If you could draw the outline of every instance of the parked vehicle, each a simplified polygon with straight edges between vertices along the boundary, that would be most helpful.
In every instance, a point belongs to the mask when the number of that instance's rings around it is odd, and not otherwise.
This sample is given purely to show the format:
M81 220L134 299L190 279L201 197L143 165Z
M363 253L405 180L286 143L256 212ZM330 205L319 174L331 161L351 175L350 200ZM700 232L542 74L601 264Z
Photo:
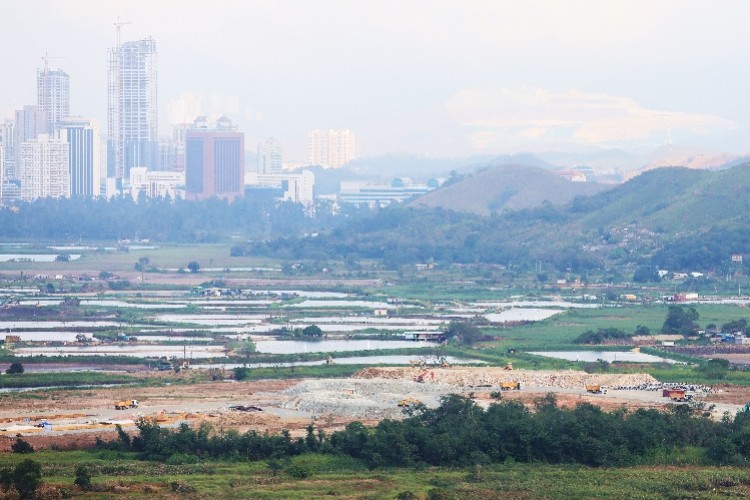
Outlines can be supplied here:
M603 386L596 384L594 385L586 385L585 388L588 393L597 394L606 394L608 390L607 386Z
M116 410L125 410L131 408L138 408L139 404L138 400L133 399L129 400L122 400L114 402L114 406Z

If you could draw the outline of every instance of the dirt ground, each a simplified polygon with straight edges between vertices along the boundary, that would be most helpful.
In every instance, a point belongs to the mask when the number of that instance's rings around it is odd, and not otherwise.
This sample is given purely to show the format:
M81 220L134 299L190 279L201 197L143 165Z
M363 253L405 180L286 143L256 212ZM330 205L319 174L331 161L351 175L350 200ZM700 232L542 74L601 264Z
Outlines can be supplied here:
M567 376L557 376L561 386L526 385L520 390L500 391L491 384L467 385L459 381L513 376L493 369L479 368L468 370L436 369L435 380L418 383L411 379L411 371L402 369L391 377L376 377L377 373L370 370L364 378L313 380L270 380L246 382L223 381L131 388L107 388L6 393L0 395L0 452L7 451L19 435L39 449L54 447L72 449L93 445L97 437L107 440L116 439L114 424L120 424L129 432L137 432L134 421L142 417L155 419L162 426L176 426L184 422L194 427L206 421L218 430L236 429L240 432L251 430L275 433L287 428L294 435L302 435L310 422L328 431L339 430L353 420L374 424L382 418L399 418L401 411L397 404L402 398L413 397L432 407L437 405L441 396L455 393L474 398L479 405L489 405L493 400L492 393L501 393L502 400L519 400L528 406L552 391L560 405L570 407L581 402L590 402L608 411L620 408L666 408L672 404L657 391L633 390L611 390L606 394L588 394L582 386L571 387ZM704 403L717 405L713 417L720 418L724 411L735 412L750 401L750 387L721 386L702 396ZM137 409L115 410L113 401L136 398L141 403ZM238 405L259 408L263 411L242 411L230 408ZM546 381L542 372L528 372L524 376ZM45 428L35 426L43 422L50 424Z

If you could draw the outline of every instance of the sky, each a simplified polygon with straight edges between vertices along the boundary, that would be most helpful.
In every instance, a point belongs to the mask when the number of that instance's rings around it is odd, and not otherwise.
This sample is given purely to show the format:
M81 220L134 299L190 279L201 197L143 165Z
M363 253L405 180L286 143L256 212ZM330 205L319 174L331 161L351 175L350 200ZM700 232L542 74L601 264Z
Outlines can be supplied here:
M585 152L612 149L643 152L671 142L709 152L750 153L750 40L746 28L750 7L746 0L612 0L376 0L127 0L28 0L4 4L0 23L4 68L0 77L0 118L12 118L14 110L36 101L35 76L44 54L51 56L50 67L65 70L71 77L71 114L97 118L106 134L107 49L115 44L117 19L131 23L122 27L122 41L151 37L156 40L158 55L159 133L171 136L171 123L191 121L197 114L229 116L245 132L248 149L268 137L276 137L284 147L286 161L305 161L306 132L313 129L346 128L356 133L361 156L410 153L438 157L554 151Z

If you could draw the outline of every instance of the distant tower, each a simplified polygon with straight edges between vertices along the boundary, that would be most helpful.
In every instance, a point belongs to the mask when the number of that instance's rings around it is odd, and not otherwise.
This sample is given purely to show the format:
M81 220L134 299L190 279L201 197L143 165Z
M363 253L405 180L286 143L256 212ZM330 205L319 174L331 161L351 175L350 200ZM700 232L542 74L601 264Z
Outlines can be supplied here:
M266 141L258 145L258 173L262 175L277 174L281 173L283 168L283 152L281 144L274 138L268 138Z
M107 176L128 180L130 167L142 166L155 171L158 165L157 80L157 61L156 42L151 38L120 43L120 28L124 23L116 23L118 35L117 46L109 49L108 70L108 133Z
M335 130L314 130L309 132L307 145L308 149L308 163L311 165L319 165L329 168L338 168L356 158L356 140L355 136L351 131L346 129L340 130Z
M69 117L58 122L55 134L56 139L67 142L69 150L70 196L95 197L100 196L100 133L98 121L91 119Z
M9 172L15 175L15 160L16 162L15 143L16 138L15 129L15 122L12 120L5 120L5 122L0 125L0 145L3 149L4 159L2 166L2 178L0 178L0 183L13 177L9 176Z
M70 112L69 101L70 103L69 79L69 75L60 69L56 70L50 70L49 65L49 56L44 56L44 69L37 69L37 105L40 110L47 113L47 133L52 134L56 125L60 120L69 116Z
M185 176L186 198L190 200L199 200L215 197L221 199L227 198L231 201L244 195L244 133L237 130L226 117L219 118L214 129L206 128L205 117L200 117L195 121L196 127L185 132Z
M9 179L20 179L22 174L22 165L20 161L20 154L23 143L36 139L38 135L47 133L48 122L46 113L33 105L27 105L21 110L16 110L16 119L14 127L15 133L15 159L13 171L6 171L6 177Z
M70 197L69 152L69 146L67 142L57 139L52 139L46 134L40 134L37 138L26 141L20 145L21 183L21 196L24 201L31 201L38 198L47 197Z

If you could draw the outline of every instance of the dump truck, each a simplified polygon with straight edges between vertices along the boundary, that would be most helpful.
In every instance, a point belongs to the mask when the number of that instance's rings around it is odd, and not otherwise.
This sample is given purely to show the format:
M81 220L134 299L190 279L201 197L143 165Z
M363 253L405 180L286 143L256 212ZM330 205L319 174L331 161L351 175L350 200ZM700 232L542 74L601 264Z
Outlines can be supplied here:
M410 397L402 400L396 405L399 407L409 407L424 404L420 400Z
M139 404L138 400L133 399L129 400L122 400L114 402L114 406L116 410L125 410L131 408L137 408Z
M587 385L586 384L585 389L588 393L597 394L606 394L608 390L606 386L603 386L596 384L592 385Z
M692 400L692 394L688 394L685 389L665 389L663 392L663 397L667 397L671 400L675 402L684 402Z
M512 381L508 382L500 382L500 389L503 390L519 390L521 389L521 385L519 381Z

